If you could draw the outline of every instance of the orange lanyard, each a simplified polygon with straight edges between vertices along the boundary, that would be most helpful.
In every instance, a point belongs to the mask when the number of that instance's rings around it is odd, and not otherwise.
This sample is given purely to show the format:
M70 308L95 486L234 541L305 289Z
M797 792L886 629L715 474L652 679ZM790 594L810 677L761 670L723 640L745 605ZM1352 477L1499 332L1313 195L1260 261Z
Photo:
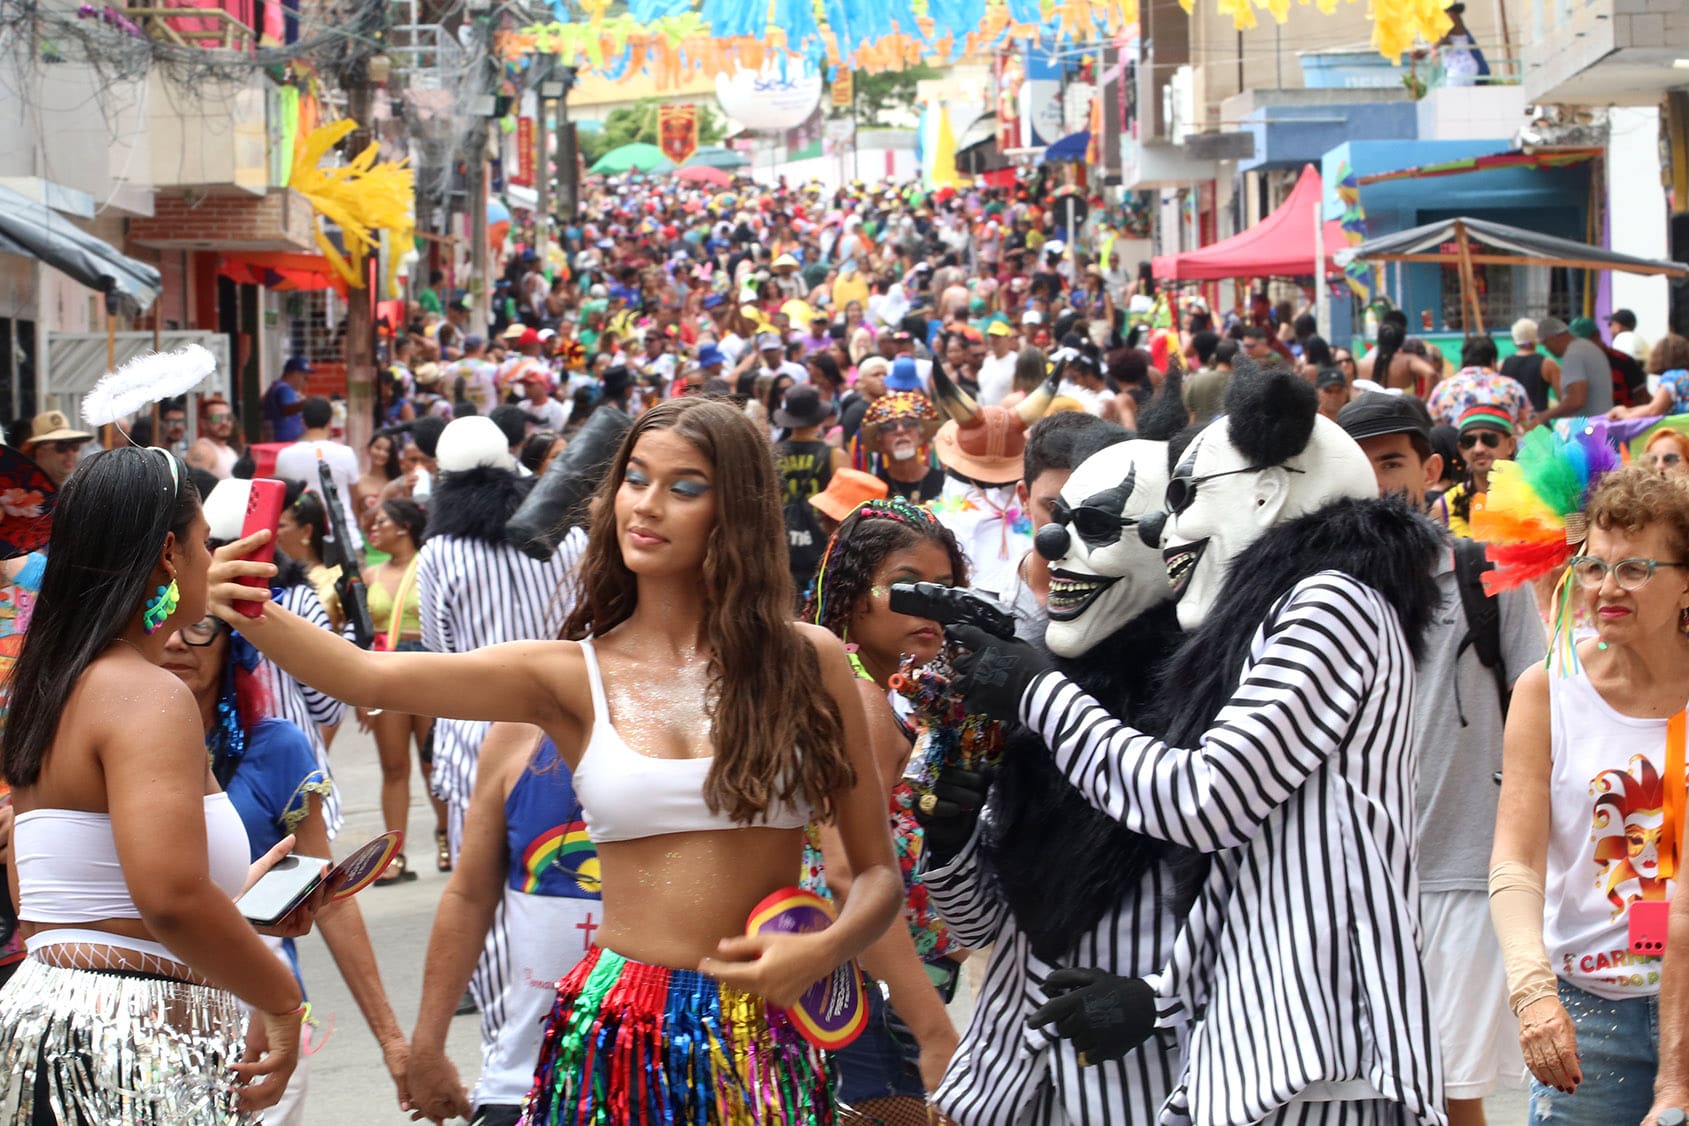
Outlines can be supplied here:
M1663 822L1659 871L1662 879L1675 879L1684 857L1684 830L1686 826L1685 755L1686 734L1689 730L1689 711L1680 711L1668 720L1663 783Z

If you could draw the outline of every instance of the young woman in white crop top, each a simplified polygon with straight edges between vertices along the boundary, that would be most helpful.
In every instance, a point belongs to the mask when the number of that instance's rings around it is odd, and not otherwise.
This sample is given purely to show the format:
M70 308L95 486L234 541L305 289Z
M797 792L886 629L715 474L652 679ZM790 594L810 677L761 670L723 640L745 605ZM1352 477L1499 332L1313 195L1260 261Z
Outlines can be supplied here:
M10 1122L245 1124L280 1097L297 1060L302 1012L300 987L231 901L250 880L248 843L241 820L212 777L198 708L190 691L160 665L170 632L203 616L209 565L208 528L186 468L165 450L129 448L100 452L84 461L58 494L45 573L31 624L12 675L3 764L15 807L12 872L28 957L0 995L0 1040L18 1066L0 1070L0 1119ZM300 934L310 927L309 911L276 933ZM286 852L290 837L251 869L258 872ZM241 1000L259 1012L250 1043Z
M1525 1061L1534 1075L1531 1122L1576 1125L1640 1121L1649 1114L1659 1058L1659 955L1632 948L1633 929L1680 891L1688 856L1681 848L1689 804L1684 778L1684 714L1689 692L1689 487L1644 466L1608 473L1585 505L1589 536L1570 560L1570 595L1580 599L1598 634L1577 644L1577 661L1557 656L1556 667L1529 669L1515 687L1506 730L1503 779L1490 878L1492 915L1501 944Z
M783 1013L816 981L869 946L893 920L902 894L860 700L842 644L824 630L794 624L778 480L768 443L742 414L719 400L684 397L645 410L627 434L594 498L576 605L561 641L512 643L463 654L366 653L267 604L258 620L239 618L236 603L266 596L233 580L270 571L239 559L262 539L254 537L217 553L210 606L289 673L357 706L474 720L527 722L546 730L574 776L601 867L604 920L595 949L560 983L525 1121L572 1121L585 1108L610 1117L703 1122L706 1104L724 1120L816 1123L831 1120L833 1099L826 1066ZM855 878L848 901L827 931L804 935L746 936L747 920L760 901L792 884L800 869L804 824L811 816L835 822Z

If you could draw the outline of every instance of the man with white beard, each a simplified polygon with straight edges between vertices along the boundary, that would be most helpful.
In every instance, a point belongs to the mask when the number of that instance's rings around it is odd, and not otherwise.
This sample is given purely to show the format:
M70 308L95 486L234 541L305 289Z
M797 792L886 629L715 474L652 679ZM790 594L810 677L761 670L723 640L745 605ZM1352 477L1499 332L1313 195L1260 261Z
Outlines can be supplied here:
M890 391L874 401L862 418L862 446L872 457L873 470L887 485L892 496L901 496L918 505L929 503L941 494L945 473L930 457L929 445L941 422L941 417L928 397L917 391Z

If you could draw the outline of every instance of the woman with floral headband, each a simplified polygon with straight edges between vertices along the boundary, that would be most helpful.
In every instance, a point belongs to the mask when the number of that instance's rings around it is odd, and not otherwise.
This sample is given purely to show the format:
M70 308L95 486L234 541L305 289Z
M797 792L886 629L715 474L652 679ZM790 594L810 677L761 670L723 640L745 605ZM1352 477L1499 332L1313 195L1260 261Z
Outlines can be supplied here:
M891 680L907 657L919 666L937 657L944 640L939 623L898 613L889 606L889 589L894 583L933 582L948 586L966 585L968 567L953 536L927 511L897 497L866 502L848 516L830 541L806 616L845 641L868 718L869 744L888 798L893 835L905 881L904 926L895 925L861 956L864 970L885 987L884 993L870 982L868 1028L859 1038L835 1054L840 1076L839 1098L859 1117L845 1119L885 1126L924 1126L928 1121L927 1094L936 1090L958 1041L945 1006L954 992L963 951L938 918L916 873L923 847L923 833L914 816L915 791L903 778L916 739L905 702L891 691ZM825 862L812 852L807 879L814 890L842 898L849 892L850 871L836 836L825 827L819 833Z

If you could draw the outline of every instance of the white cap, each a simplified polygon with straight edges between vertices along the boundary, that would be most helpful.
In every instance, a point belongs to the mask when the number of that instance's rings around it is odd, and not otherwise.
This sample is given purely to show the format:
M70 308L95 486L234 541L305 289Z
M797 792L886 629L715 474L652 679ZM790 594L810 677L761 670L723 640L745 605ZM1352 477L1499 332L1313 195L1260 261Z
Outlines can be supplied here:
M1520 318L1511 327L1511 335L1516 346L1538 343L1538 323L1530 318Z
M1043 314L1037 310L1026 310L1022 317L1022 324L1031 325L1043 324Z
M504 432L487 416L475 415L452 420L441 433L437 444L436 461L442 472L461 472L476 468L513 469L514 464Z
M240 539L251 492L251 480L228 478L219 481L202 503L202 511L208 523L210 539L229 542Z

